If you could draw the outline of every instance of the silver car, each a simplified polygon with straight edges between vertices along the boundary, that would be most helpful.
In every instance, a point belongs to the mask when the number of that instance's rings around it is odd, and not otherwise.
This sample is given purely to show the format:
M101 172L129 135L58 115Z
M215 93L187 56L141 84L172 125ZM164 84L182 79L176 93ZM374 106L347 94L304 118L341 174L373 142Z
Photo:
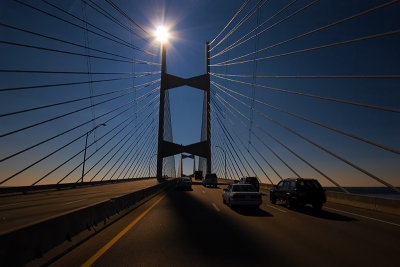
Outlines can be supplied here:
M224 203L229 205L231 208L235 206L248 206L259 207L262 202L262 198L261 193L256 190L253 185L249 184L232 184L223 190L222 197Z
M185 177L187 176L178 178L176 186L177 189L192 190L192 178L190 177Z

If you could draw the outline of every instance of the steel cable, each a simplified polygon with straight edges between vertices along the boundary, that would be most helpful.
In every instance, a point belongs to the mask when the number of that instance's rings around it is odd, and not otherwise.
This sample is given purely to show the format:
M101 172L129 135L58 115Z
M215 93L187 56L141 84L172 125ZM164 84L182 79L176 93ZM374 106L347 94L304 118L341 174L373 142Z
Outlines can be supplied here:
M314 124L330 130L352 138L380 148L393 153L400 155L400 151L397 150L393 148L382 145L365 138L360 137L344 131L321 123L299 115L295 113L290 112L286 110L266 103L256 99L254 101L270 108L287 114L303 120ZM215 86L218 86L238 95L245 98L250 99L249 97L245 95L225 87L217 83L213 82L211 83Z
M256 109L253 110L257 112L257 113L274 123L295 135L308 142L312 144L318 148L322 150L339 160L343 162L357 170L365 174L371 178L386 186L390 188L394 191L400 194L400 190L392 185L383 180L375 175L367 171L355 164L343 158L322 146L317 144L317 143L307 138L295 131L281 123L271 118L265 114L261 112ZM240 100L237 101L241 102Z
M248 4L249 0L246 0L235 14L227 24L220 32L209 44L211 46L215 41L225 30L232 22L241 12L247 4Z
M249 85L253 85L264 88L269 90L281 92L291 94L304 96L334 102L347 104L357 106L385 111L397 113L400 113L400 110L398 109L391 108L372 105L366 104L350 101L339 99L334 98L326 97L310 94L293 91L289 90L276 88L262 85L258 84L254 84L241 81L228 78L219 76L214 74L211 74L212 76L231 81L238 83Z
M88 106L69 112L63 114L58 116L53 117L49 119L20 128L0 135L0 139L1 138L32 128L61 118L80 112L93 107L96 106L101 105L120 98L127 95L134 93L132 92L128 92L121 95L102 101L99 102L93 105Z
M35 185L63 166L77 156L85 150L83 149L82 149L65 161L49 172L40 178L31 185ZM127 121L135 115L137 113L133 113L124 120L118 124L113 128L110 130L105 134L98 139L97 138L97 142L109 134L118 127L122 125L123 123ZM103 123L107 123L118 117L124 113L132 108L133 107L128 107L130 108L126 109L118 114L107 120ZM71 142L69 143L71 144L76 141L85 136L87 134L85 133L77 138ZM87 145L87 148L90 148L93 144L94 143ZM154 99L150 101L151 103Z
M77 24L71 22L55 15L45 11L33 6L23 2L19 0L13 0L16 2L32 9L40 12L54 18L64 22L68 24L72 25L83 30L85 30L85 28ZM128 42L127 44L111 38L96 32L95 32L91 30L87 30L90 32L94 34L103 38L119 44L123 45L132 49L135 49L150 55L154 56L156 55L152 53L147 51L146 52L141 50L140 48L132 47Z
M1 159L0 158L0 162L10 159L20 154L39 146L65 134L81 127L95 120L93 119L90 120L82 123L67 130L49 138L35 144L10 155ZM124 107L129 105L135 101L144 97L146 98L155 92L155 91L159 89L157 88L141 96L134 100L132 100L124 104L120 105L120 106L97 117L94 119L96 120L114 112ZM117 115L119 115L126 111L130 109L129 107L128 109L126 109L122 112Z
M306 160L291 149L271 134L258 124L254 123L256 127L260 130L266 135L268 136L279 144L295 156L302 161L321 175L326 178L326 179L346 193L350 193L347 190L336 182L330 177L314 166ZM232 112L230 113L237 119L247 128L248 128L243 121L239 118ZM237 112L242 116L248 120L250 119L244 115L236 110L235 111ZM253 135L255 135L256 134L252 131ZM227 93L222 90L220 89L222 92ZM240 103L245 104L245 103L240 102Z
M97 172L89 181L93 181L95 178L105 167L115 156L123 147L136 133L142 127L134 127L134 131L132 132L128 132L126 135L119 139L119 141L114 145L112 147L108 152L104 154L104 156L99 159L84 175L84 176L88 173L96 166L112 151L126 138L130 135L130 136L120 148L116 150L116 151L103 165ZM140 141L142 137L151 124L151 123L152 122L148 123L146 127L143 128L141 133L140 133L136 139L136 140ZM150 113L141 121L140 125L143 126L144 122L152 115L157 105L153 108L153 109L151 113ZM100 180L101 181L103 180L105 176Z
M38 46L30 45L19 43L0 40L0 44L4 44L9 45L18 46L22 47L35 49L47 51L60 53L79 56L99 59L126 63L133 63L151 65L160 65L159 63L155 63L142 60L136 60L136 62L132 61L103 57L85 54L74 52L63 50L49 48Z
M241 56L233 59L231 59L220 63L226 63L237 60L241 58L249 56L253 54L256 54L263 51L285 44L294 40L296 40L309 35L332 27L347 21L357 18L375 11L393 4L399 2L400 0L394 0L375 7L356 14L345 18L334 22L307 32L288 39L274 44L258 50Z
M299 178L303 178L284 160L268 145L260 138L256 135L255 135L253 131L251 131L253 134L266 148L279 160L295 175ZM224 98L218 97L217 98L220 102L222 104L230 111L230 109L222 102L223 101L227 104L233 108L233 106L231 105L223 99ZM237 111L235 108L234 109ZM222 99L222 101L220 100Z
M139 87L146 85L150 85L160 80L156 80L155 82L150 82L138 85L125 88L101 94L91 96L87 97L79 98L61 102L45 105L27 109L12 112L0 114L0 117L4 117L18 114L48 108L71 103L77 102L91 98L95 98L120 92Z
M129 124L125 126L115 134L108 140L99 148L96 151L86 158L86 160L90 159L91 157L99 151L108 143L118 135L123 130L127 127L128 127ZM81 163L74 168L60 180L56 183L58 184L62 182L64 180L78 168L84 163ZM86 174L88 172L87 170ZM130 117L132 117L131 115Z
M210 66L218 67L221 66L226 66L246 63L254 61L258 61L263 60L274 58L291 55L307 52L313 51L321 49L333 47L347 44L351 44L357 42L374 39L382 37L385 37L398 34L400 33L400 30L396 30L392 31L361 37L349 40L337 42L329 44L314 47L303 49L293 51L264 57L257 58L252 60L247 60L228 63L222 64L223 63L211 64Z
M215 48L225 40L233 33L245 22L252 16L253 16L255 12L261 8L268 0L259 0L255 6L236 24L231 31L222 38L213 48L213 49ZM263 1L263 3L259 3Z
M241 44L245 42L244 41L240 43L239 42L250 34L257 30L271 20L287 9L291 6L296 2L299 0L294 0L281 9L276 13L260 24L255 28L243 36L238 40L233 43L221 51L212 56L210 56L210 59L214 58L227 52ZM245 40L246 42L251 39L255 37L254 34L252 37ZM290 15L291 16L295 15L294 14ZM288 19L288 18L289 17L285 18Z

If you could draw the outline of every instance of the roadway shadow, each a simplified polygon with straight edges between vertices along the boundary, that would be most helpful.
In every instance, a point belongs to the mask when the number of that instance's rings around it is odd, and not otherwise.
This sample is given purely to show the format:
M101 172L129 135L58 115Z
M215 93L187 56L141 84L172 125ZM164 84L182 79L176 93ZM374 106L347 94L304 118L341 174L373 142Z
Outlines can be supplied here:
M239 214L246 216L265 217L273 217L273 215L257 207L235 207L231 209L233 210Z
M212 189L222 189L218 186L214 187L210 187L204 186L205 188Z
M291 209L292 211L305 214L311 216L323 219L338 221L358 221L357 219L343 215L328 211L327 210L323 208L320 210L316 210L311 207L311 206L305 205L307 206L298 206ZM285 205L283 204L276 204L282 207L284 209L286 209Z
M191 188L182 188L176 187L175 190L178 191L193 191L193 189Z
M290 263L287 258L279 257L279 253L269 239L261 237L260 233L251 227L246 227L248 224L234 213L226 215L216 210L207 198L200 198L188 192L181 194L177 194L172 191L166 197L169 201L175 216L174 225L179 231L179 242L175 242L172 246L177 246L183 256L180 262L181 267L186 264L183 258L192 259L188 264L199 266L252 266L281 265L288 266ZM255 215L261 215L261 218L255 216L254 220L261 220L268 215L259 209Z

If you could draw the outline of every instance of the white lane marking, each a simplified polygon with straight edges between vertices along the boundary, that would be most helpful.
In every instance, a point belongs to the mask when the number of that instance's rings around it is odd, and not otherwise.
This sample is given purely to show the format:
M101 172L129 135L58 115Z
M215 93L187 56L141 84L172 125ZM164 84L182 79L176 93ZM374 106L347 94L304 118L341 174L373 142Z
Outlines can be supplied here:
M360 217L376 221L388 224L393 225L400 227L400 224L397 224L395 223L382 220L370 217L358 214L345 211L334 209L335 208L324 207L324 209L334 210L335 211L344 213Z
M78 202L86 200L87 199L80 199L82 200L77 200L65 203L62 205L66 205Z
M0 208L11 206L14 206L22 203L26 203L27 201L23 202L19 202L10 204L2 205L1 204Z
M278 208L271 205L266 204L268 205L267 206L282 212L285 213L288 211L284 210Z
M220 212L220 210L216 204L214 203L212 203L213 207L219 212Z

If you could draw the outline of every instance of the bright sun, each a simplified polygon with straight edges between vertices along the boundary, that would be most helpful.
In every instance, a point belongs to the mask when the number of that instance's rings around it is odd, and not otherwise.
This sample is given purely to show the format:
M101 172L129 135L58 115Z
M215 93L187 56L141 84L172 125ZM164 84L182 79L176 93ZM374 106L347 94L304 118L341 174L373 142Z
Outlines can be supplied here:
M157 38L157 40L161 42L162 43L166 42L168 38L169 35L167 29L163 26L159 26L156 28L156 32L155 34Z

